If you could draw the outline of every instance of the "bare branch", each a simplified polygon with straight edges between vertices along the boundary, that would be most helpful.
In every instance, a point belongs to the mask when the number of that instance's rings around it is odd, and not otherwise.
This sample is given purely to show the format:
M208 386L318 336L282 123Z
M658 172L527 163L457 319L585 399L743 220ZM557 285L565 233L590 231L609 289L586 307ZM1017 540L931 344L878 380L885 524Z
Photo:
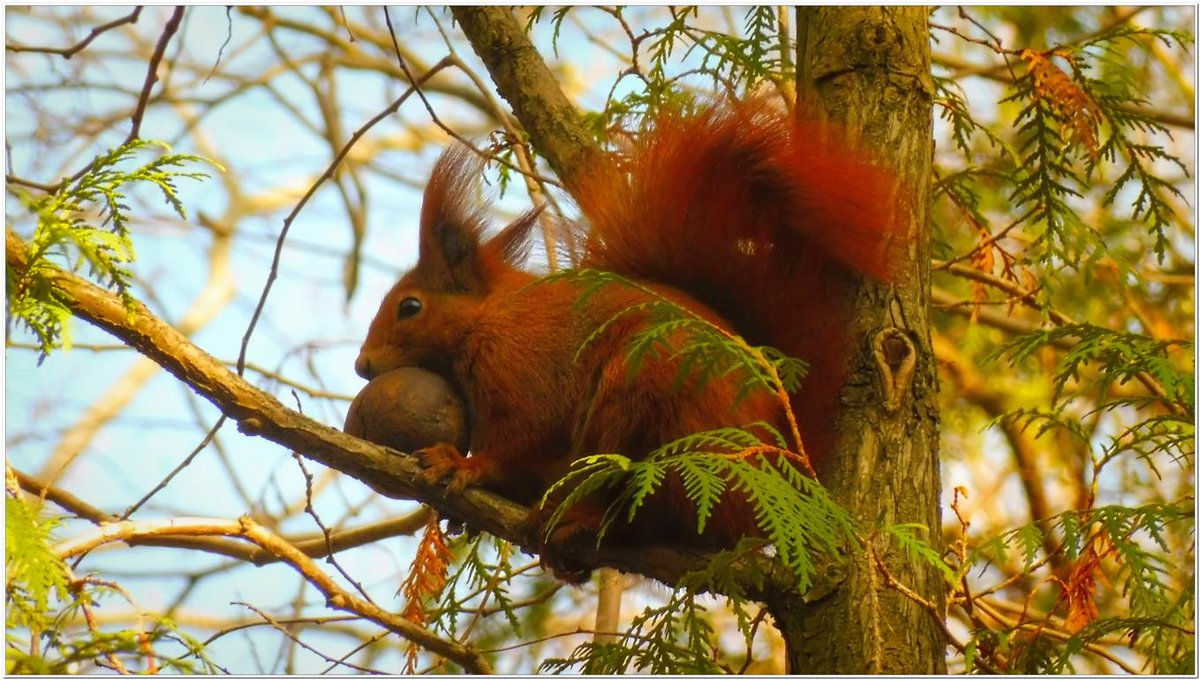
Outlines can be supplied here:
M441 638L418 626L367 601L356 597L341 588L306 555L286 541L247 517L236 520L201 518L183 518L154 522L122 522L105 525L96 532L61 544L54 551L63 559L84 553L106 543L142 538L185 536L202 537L223 536L249 540L291 566L324 595L329 606L364 617L432 651L455 661L472 673L493 673L490 664L477 652L468 646Z
M391 537L411 535L426 524L430 509L423 507L406 515L329 533L328 539L325 535L302 535L285 538L300 551L314 558L371 544ZM128 540L129 544L193 549L226 556L260 566L278 561L277 557L263 549L240 542L212 537L166 537ZM74 515L98 525L119 522L121 517L95 507L61 488L45 483L19 470L11 469L23 490L54 503Z
M6 45L6 51L15 52L57 54L69 60L76 54L84 49L101 34L122 25L136 23L144 7L139 5L128 15L96 27L82 40L69 48L60 48L33 46Z
M148 66L143 86L132 119L132 126L125 143L139 138L142 121L154 85L158 80L157 71L164 55L167 46L179 27L185 11L184 6L177 6L169 19L157 44Z

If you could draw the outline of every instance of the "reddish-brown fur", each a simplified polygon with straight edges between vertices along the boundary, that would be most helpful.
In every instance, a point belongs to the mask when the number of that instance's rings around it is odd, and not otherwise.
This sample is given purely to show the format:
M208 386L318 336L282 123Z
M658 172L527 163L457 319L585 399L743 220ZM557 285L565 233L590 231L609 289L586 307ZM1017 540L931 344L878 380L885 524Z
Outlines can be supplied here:
M612 271L638 281L756 345L769 344L810 363L810 373L791 401L808 454L817 464L831 446L830 430L851 341L845 294L855 273L883 280L893 279L904 235L895 232L891 206L895 192L890 176L857 153L834 125L794 121L765 104L725 102L688 115L663 114L621 159L591 170L571 185L586 222L581 266ZM469 198L478 167L457 149L440 160L424 196L419 263L385 297L355 367L367 379L403 365L421 366L450 378L467 402L471 429L469 457L446 444L422 452L431 479L451 475L453 487L484 483L523 502L533 502L582 455L615 452L639 459L661 444L695 432L765 420L787 433L782 407L770 394L756 394L736 403L736 375L674 390L678 363L668 358L648 361L631 380L625 362L628 336L644 326L644 318L628 313L579 353L583 340L619 312L646 300L647 294L622 285L608 285L577 308L578 285L564 279L529 286L537 277L517 267L534 214L527 215L483 243L481 211ZM703 536L696 536L694 515L678 481L670 479L642 513L648 520L612 530L621 540L678 542L705 547L727 546L755 528L745 501L731 497L718 508ZM594 527L602 500L578 509L554 540ZM408 296L420 299L421 311L401 320L396 309Z

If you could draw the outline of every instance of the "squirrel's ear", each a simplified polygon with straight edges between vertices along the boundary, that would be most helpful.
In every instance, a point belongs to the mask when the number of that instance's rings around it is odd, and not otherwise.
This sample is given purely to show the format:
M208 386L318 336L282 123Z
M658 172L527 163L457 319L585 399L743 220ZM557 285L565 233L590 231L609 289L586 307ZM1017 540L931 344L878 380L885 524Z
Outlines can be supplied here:
M448 292L478 292L484 288L483 274L479 259L480 239L484 224L483 211L475 195L477 179L482 169L482 163L465 146L457 145L446 150L437 162L424 194L421 217L419 254L417 270L428 287Z
M485 247L494 253L503 262L509 265L517 266L523 262L528 255L532 245L528 235L547 205L543 204L526 212L504 228L487 242Z

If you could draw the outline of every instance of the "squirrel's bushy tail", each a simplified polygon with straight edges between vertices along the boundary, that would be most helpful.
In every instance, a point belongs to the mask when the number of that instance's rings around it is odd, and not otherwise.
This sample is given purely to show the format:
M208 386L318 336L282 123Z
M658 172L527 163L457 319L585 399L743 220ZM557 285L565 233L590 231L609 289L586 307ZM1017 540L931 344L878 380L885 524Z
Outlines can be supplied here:
M810 363L810 374L792 400L810 455L817 459L824 452L837 391L843 383L850 323L843 294L850 271L885 281L896 279L906 236L897 229L896 209L900 198L892 174L870 162L835 124L791 116L763 101L721 102L688 113L668 112L658 116L627 153L586 173L574 191L587 225L579 265L673 286L713 308L753 345L770 345Z

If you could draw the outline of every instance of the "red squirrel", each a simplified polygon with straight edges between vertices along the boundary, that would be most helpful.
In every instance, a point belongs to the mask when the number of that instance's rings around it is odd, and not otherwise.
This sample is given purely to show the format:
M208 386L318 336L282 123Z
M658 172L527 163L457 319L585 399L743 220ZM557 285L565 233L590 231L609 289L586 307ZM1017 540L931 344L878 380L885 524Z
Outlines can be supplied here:
M809 363L809 372L790 400L807 457L818 467L833 445L831 429L852 343L846 294L855 275L893 282L905 241L895 222L893 177L853 148L837 125L792 117L762 101L722 101L685 113L665 111L624 151L578 174L569 185L587 226L578 240L580 267L617 273L755 345L769 345ZM782 432L791 432L778 396L762 390L739 399L736 375L721 375L677 388L678 361L668 353L647 359L635 374L627 369L627 339L646 325L644 315L623 313L653 297L644 290L621 284L604 285L579 304L580 284L565 277L546 281L521 267L536 212L528 213L486 240L484 209L474 198L481 164L462 146L449 149L437 163L423 197L418 263L386 294L356 361L356 372L367 380L402 366L417 366L442 375L462 394L470 421L469 455L448 443L419 451L429 480L448 478L453 489L482 484L523 503L534 503L584 455L616 452L636 460L663 444L700 431L764 421ZM624 541L662 541L709 549L730 547L742 536L756 533L754 515L744 499L725 498L701 535L680 480L668 478L631 524L610 530ZM543 545L545 551L578 532L598 529L602 500L579 508Z

